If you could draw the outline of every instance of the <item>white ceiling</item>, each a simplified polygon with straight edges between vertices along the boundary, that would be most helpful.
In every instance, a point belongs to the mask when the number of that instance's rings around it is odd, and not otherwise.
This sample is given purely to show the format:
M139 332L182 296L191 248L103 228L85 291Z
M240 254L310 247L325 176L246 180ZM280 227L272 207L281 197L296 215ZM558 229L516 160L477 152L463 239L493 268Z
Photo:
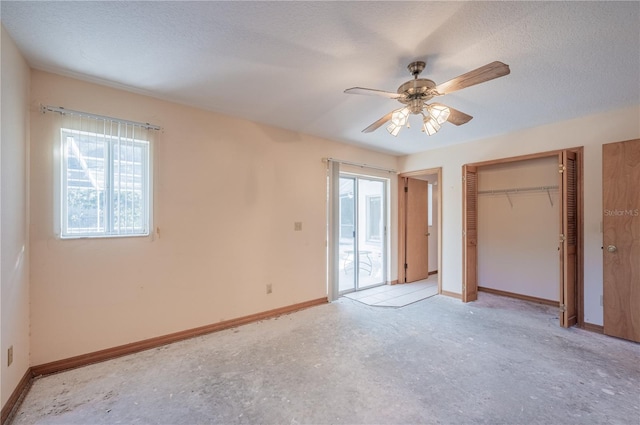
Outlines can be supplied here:
M396 154L412 153L640 103L640 2L242 2L24 2L1 1L0 18L32 67L72 76L263 123ZM419 131L419 119L395 139L383 128L366 135L361 130L400 104L391 99L343 94L343 89L359 86L393 91L411 77L405 67L413 60L426 60L427 67L421 76L439 83L496 60L509 64L512 74L441 97L440 101L475 117L460 128L446 123L437 135L429 137Z

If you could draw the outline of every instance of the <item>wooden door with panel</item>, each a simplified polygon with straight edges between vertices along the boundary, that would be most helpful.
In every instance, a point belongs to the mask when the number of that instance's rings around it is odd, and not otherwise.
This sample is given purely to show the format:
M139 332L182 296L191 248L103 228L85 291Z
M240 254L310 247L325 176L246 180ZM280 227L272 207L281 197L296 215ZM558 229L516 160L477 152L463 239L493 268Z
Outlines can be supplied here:
M405 281L406 283L427 279L429 274L428 257L428 204L427 200L428 192L428 181L411 178L407 178L405 194L406 196L406 230L405 239L406 243L405 254Z
M578 238L578 177L577 156L575 152L564 151L559 154L560 220L559 250L560 260L560 311L559 316L561 327L573 327L577 322L577 260Z
M603 145L603 301L604 333L608 335L640 342L640 139Z
M463 302L468 302L477 300L478 294L478 252L477 248L478 230L478 179L476 166L464 165L463 168L463 241L464 245L463 254L463 289L462 298Z

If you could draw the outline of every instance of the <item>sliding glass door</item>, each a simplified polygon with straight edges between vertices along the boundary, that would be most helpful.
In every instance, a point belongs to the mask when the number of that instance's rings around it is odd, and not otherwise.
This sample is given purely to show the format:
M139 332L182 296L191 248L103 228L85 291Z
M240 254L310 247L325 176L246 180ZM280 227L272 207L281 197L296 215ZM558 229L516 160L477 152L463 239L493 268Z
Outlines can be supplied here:
M384 180L351 175L341 174L338 206L339 210L339 293L345 293L367 288L385 283L386 244L386 197Z

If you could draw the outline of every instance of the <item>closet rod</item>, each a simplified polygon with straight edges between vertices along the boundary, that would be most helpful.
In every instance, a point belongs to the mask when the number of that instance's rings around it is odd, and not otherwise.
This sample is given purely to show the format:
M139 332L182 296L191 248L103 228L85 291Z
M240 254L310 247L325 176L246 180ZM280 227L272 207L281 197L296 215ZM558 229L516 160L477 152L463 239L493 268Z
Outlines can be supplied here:
M520 188L497 189L495 190L484 190L478 191L478 194L492 194L513 193L521 192L538 191L548 191L553 189L557 189L560 187L557 185L553 185L551 186L528 187Z

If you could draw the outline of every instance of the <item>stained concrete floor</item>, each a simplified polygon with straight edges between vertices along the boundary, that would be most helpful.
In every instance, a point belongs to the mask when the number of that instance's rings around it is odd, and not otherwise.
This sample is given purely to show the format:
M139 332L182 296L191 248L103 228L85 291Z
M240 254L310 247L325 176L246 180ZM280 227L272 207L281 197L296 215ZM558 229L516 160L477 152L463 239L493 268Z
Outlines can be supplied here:
M310 309L38 379L20 407L12 424L312 424L640 424L640 345L577 329L561 329L553 308L481 293L478 302L464 304L452 298L437 296L397 309L373 307L348 299Z

